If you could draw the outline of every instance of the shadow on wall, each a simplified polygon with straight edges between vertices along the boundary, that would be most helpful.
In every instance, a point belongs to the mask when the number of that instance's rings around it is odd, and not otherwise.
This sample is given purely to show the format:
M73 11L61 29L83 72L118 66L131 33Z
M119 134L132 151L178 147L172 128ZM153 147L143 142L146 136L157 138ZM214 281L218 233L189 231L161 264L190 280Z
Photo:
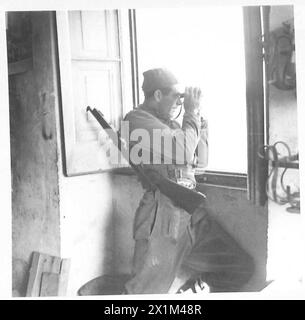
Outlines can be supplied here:
M114 257L113 264L115 273L120 274L131 274L131 271L134 247L133 230L133 225L134 215L144 191L136 176L113 175L112 185L113 193L113 213L114 241L113 245L114 251Z

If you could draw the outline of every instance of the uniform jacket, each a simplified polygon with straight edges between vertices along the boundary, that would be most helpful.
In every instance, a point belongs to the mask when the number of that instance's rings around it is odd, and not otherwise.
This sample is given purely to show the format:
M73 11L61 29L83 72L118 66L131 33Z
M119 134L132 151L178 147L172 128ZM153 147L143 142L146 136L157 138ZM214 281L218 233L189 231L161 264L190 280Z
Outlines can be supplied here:
M204 121L197 115L188 112L183 115L182 126L176 121L167 121L160 120L155 113L140 106L139 108L135 109L127 114L124 120L129 122L129 128L130 154L141 149L141 153L143 160L143 169L148 168L159 172L164 176L177 181L182 178L195 184L195 167L198 162L202 168L207 165L208 145L208 130L206 121ZM189 219L189 214L182 209L175 206L172 201L158 191L146 190L136 212L134 223L134 239L148 239L152 236L157 236L160 234L171 237L175 239L180 235ZM142 139L140 144L136 139L143 129L144 129L150 139ZM157 134L155 129L159 129L166 142L160 145L159 134ZM139 149L132 149L136 146ZM146 152L146 157L142 154Z

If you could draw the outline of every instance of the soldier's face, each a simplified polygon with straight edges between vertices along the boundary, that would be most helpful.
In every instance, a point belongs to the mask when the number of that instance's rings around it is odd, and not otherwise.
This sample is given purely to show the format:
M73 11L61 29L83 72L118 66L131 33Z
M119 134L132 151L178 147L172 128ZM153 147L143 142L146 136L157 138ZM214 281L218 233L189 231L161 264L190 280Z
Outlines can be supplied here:
M162 98L160 101L160 112L163 118L167 120L171 120L175 118L180 110L182 102L181 102L180 98L180 94L176 87L172 87L172 89L168 94L164 95L163 93Z

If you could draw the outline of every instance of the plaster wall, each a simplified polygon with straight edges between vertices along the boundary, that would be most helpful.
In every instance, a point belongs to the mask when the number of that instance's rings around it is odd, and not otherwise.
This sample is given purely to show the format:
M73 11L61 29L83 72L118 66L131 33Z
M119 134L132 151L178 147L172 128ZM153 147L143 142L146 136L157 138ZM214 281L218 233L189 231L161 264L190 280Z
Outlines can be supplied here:
M4 10L0 14L0 83L1 108L0 109L0 145L1 153L0 176L1 204L0 230L1 238L0 247L1 263L0 286L0 299L5 299L11 295L12 282L11 275L11 257L12 253L11 224L11 188L10 139L9 114L9 106L8 83L7 79L8 75L6 41L5 27L6 23Z
M108 173L103 174L87 175L75 177L66 177L59 171L60 185L60 201L61 223L61 250L62 256L71 259L67 296L72 296L76 295L79 288L88 281L103 274L109 274L113 273L113 257L115 248L113 238L112 194L111 181Z
M290 206L289 204L281 206L270 200L268 204L269 209L268 246L267 280L282 279L290 281L299 279L302 274L301 252L303 251L301 238L302 230L301 215L287 212L286 208ZM292 154L296 154L299 150L298 125L297 95L295 90L279 90L270 84L269 111L270 118L269 129L269 144L273 144L278 141L283 141L288 144ZM271 8L271 28L280 27L282 23L293 18L293 6L276 6ZM300 187L299 170L293 169L288 169L283 180L285 185L290 185L292 192L298 192ZM287 155L286 148L279 149L283 156ZM279 185L277 190L280 195L285 195ZM278 174L279 180L283 169L280 169ZM296 42L296 56L298 53L298 45Z
M10 96L11 159L12 177L12 241L13 275L13 294L18 296L25 294L32 252L35 251L60 256L59 198L58 187L57 148L55 118L55 91L54 55L51 38L51 29L49 13L38 13L32 21L33 35L33 68L25 73L10 76L9 82Z
M290 213L286 210L290 205L280 205L270 200L268 201L269 215L268 238L268 250L267 279L272 280L280 278L299 278L302 274L300 259L300 252L302 252L302 244L301 237L302 233L301 226L301 214ZM295 91L283 91L270 87L270 125L269 129L270 137L270 144L274 144L277 141L283 141L288 144L293 155L298 151L297 103ZM285 174L283 179L285 186L289 185L292 192L298 192L300 187L299 170L295 169L288 169ZM285 195L278 182L278 194L283 196ZM279 180L284 169L279 169L278 180ZM282 156L287 155L286 149L282 149Z
M80 287L93 278L106 274L131 273L134 242L132 236L133 217L143 191L135 176L129 176L113 175L109 173L96 174L74 177L66 177L60 173L60 193L61 199L60 203L61 217L61 246L62 256L71 259L67 296L75 296Z

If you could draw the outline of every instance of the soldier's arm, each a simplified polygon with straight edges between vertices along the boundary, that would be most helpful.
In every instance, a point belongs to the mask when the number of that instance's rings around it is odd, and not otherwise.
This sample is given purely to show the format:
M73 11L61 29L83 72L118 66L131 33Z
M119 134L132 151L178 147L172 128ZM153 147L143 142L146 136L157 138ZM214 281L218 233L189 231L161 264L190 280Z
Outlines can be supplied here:
M146 131L151 139L142 139L141 144L141 148L149 152L153 151L156 158L161 158L168 163L176 163L180 164L191 163L199 140L200 126L200 118L195 114L189 113L185 113L183 121L182 128L172 129L157 118L145 111L141 110L137 110L129 113L125 118L129 122L130 136L131 140L141 134L141 130ZM162 135L163 144L161 144L161 137ZM147 135L144 131L142 135ZM133 144L134 140L130 142Z

